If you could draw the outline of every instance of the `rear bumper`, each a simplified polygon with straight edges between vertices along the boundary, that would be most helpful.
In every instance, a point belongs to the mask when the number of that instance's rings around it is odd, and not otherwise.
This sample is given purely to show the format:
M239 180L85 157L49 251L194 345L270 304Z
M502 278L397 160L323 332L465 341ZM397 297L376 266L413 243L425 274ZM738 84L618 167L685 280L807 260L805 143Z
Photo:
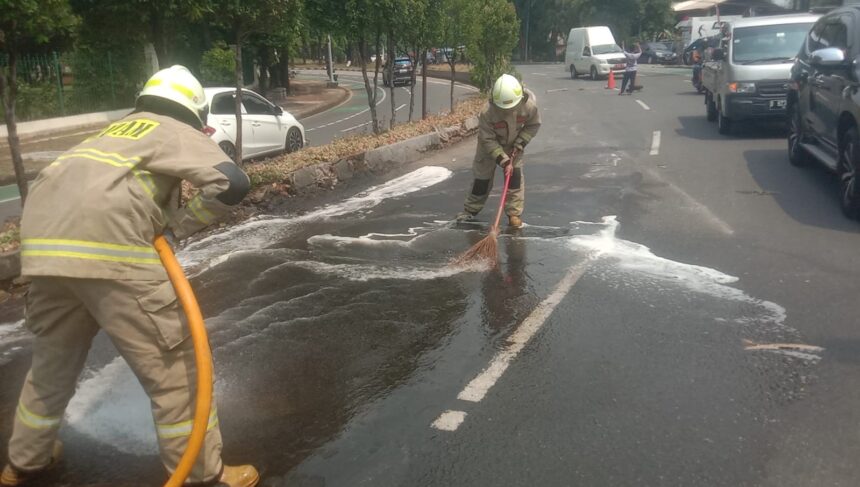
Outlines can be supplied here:
M728 96L724 103L727 105L726 115L733 120L778 120L786 118L787 96L779 96L742 95L735 94Z

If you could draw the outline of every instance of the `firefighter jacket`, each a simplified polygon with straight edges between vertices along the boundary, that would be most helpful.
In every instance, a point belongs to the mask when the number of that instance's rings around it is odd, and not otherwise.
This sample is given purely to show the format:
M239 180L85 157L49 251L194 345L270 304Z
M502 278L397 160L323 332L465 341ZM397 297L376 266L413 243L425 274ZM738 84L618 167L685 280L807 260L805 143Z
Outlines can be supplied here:
M167 230L182 239L208 226L242 200L250 188L249 179L208 136L190 126L169 117L146 112L131 114L61 155L40 173L32 185L23 212L21 227L22 275L131 280L167 280L166 273L153 246L153 240ZM181 180L187 180L200 191L183 207L179 207Z
M475 162L486 161L494 161L504 153L510 153L515 145L524 148L533 138L537 133L541 124L541 120L536 98L533 92L524 88L524 98L515 108L504 110L490 102L479 115L479 127L477 153L475 157Z

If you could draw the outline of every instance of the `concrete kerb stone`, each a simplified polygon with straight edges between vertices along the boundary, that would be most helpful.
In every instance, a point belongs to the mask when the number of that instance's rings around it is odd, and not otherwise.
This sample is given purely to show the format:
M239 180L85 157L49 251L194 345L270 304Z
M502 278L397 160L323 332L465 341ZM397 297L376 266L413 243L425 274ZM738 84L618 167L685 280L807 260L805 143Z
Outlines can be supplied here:
M21 267L20 250L15 250L10 252L0 253L0 280L7 280L20 275Z

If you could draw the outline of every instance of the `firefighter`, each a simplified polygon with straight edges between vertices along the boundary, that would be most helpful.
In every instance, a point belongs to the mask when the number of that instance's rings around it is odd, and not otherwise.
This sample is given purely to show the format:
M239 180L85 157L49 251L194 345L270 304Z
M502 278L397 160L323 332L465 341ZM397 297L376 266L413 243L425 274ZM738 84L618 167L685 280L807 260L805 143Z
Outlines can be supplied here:
M207 227L241 201L250 189L249 179L203 131L207 103L201 83L183 66L174 66L152 75L137 99L134 112L61 155L37 176L25 205L21 223L22 274L31 280L26 306L26 325L34 335L32 364L21 393L8 450L9 462L0 475L0 487L22 485L60 460L62 446L56 438L67 405L72 396L94 336L103 329L130 366L150 398L162 462L169 473L174 471L185 449L192 425L196 371L192 341L182 320L175 292L151 242L161 234L176 241ZM203 447L187 482L195 484L252 487L260 481L254 466L224 467L221 458L222 443L217 412L213 404ZM201 190L185 206L179 207L182 179Z
M483 208L493 184L495 169L497 165L508 171L512 171L509 192L505 209L511 228L521 228L523 223L521 217L524 205L524 182L522 154L526 146L536 136L541 124L540 115L534 93L524 88L516 78L505 73L495 81L492 91L492 99L479 115L479 129L477 149L473 164L474 179L471 191L467 196L463 211L457 217L457 221L468 221L473 219Z

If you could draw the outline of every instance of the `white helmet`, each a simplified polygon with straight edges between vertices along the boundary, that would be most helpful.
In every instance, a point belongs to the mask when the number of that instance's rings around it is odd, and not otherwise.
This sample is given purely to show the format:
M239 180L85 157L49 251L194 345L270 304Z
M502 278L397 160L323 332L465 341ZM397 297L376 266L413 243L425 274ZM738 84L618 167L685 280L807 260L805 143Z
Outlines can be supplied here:
M495 81L492 91L492 95L493 103L500 108L505 109L510 109L516 107L523 98L523 88L520 82L513 76L508 74L504 74Z
M136 103L144 97L152 96L169 100L189 109L201 123L205 125L203 118L207 104L205 95L202 85L186 67L179 65L175 65L169 68L158 71L148 80L137 98Z

